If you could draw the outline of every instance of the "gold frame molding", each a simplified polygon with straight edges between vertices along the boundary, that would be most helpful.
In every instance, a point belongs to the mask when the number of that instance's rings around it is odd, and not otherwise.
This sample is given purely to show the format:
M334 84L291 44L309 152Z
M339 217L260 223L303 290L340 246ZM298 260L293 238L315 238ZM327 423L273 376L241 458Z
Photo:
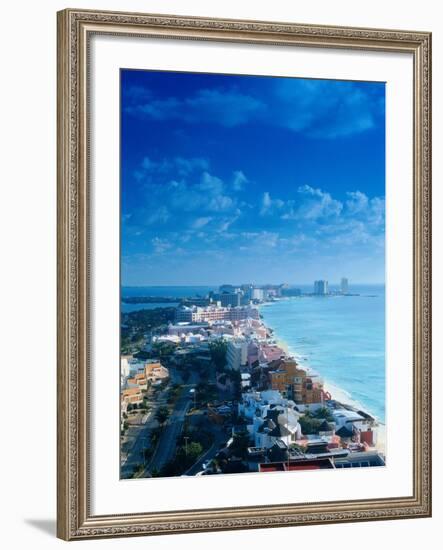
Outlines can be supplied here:
M109 12L70 9L58 12L58 168L58 357L57 400L58 412L57 535L64 540L137 535L148 535L391 519L426 517L431 515L431 186L431 33L421 32L307 25L247 20L214 19L197 17ZM91 35L98 34L220 41L411 53L414 61L414 200L413 275L414 279L413 380L414 389L413 496L383 499L276 505L99 516L91 515L89 502L88 461L88 303L88 179L88 46Z

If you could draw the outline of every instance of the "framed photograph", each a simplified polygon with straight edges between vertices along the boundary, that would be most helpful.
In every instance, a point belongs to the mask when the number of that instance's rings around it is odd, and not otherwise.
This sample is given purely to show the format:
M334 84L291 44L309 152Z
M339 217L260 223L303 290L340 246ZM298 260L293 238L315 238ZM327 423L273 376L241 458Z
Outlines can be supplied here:
M58 13L58 536L64 540L422 517L431 515L431 325L431 209L431 35L426 32L352 28L69 9Z

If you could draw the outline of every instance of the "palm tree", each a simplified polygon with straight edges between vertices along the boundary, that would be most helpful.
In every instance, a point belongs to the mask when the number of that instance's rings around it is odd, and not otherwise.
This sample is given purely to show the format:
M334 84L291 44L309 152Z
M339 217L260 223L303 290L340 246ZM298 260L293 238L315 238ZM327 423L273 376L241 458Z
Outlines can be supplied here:
M157 411L155 417L158 422L162 427L169 417L170 413L168 408L166 407L160 407Z

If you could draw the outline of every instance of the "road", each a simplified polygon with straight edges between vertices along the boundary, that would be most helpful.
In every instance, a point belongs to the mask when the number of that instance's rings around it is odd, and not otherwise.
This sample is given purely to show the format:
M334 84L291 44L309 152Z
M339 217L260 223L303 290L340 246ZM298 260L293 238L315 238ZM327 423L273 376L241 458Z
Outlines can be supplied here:
M167 390L163 390L157 397L156 401L151 403L152 408L149 412L145 422L141 425L130 426L127 431L122 447L121 458L121 477L124 478L132 477L133 471L138 465L143 464L144 459L143 452L145 448L149 447L151 430L159 425L155 418L155 414L158 408L167 404Z
M177 439L182 430L186 414L192 402L189 392L192 386L188 385L183 388L179 397L176 402L174 409L164 426L155 451L148 468L149 471L159 470L174 457Z
M202 455L200 457L197 462L186 471L184 475L191 476L195 476L198 472L203 470L203 463L208 460L214 458L217 453L219 449L221 444L226 442L229 439L230 435L226 433L223 428L219 428L214 434L214 442L210 448Z
M132 477L135 468L144 463L144 450L149 447L151 432L154 428L158 427L158 423L155 417L156 412L160 407L167 406L167 399L171 384L178 383L182 383L180 375L174 368L169 370L171 376L170 383L165 389L161 391L153 398L151 398L150 403L151 408L145 421L142 425L131 425L128 429L121 445L121 477L124 478Z

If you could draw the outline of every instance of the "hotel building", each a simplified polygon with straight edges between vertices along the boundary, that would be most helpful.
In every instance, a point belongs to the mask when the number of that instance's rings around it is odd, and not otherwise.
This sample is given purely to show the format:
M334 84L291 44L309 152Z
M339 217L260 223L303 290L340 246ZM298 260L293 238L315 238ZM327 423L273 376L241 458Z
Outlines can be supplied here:
M182 307L177 309L176 314L176 322L203 323L212 323L218 321L238 321L250 318L259 320L259 310L255 307L249 306L227 307L214 306L200 307L193 306L191 307Z
M232 370L240 370L241 367L246 365L248 361L248 349L249 343L245 341L229 341L227 348L227 352L226 356L228 368Z
M314 294L317 295L327 295L329 291L328 290L328 281L326 280L318 280L314 282Z
M295 402L301 404L305 404L320 403L323 398L323 384L320 379L316 381L302 369L298 365L294 359L286 359L279 362L277 369L269 372L270 385L272 390L276 390L287 395L291 395Z

